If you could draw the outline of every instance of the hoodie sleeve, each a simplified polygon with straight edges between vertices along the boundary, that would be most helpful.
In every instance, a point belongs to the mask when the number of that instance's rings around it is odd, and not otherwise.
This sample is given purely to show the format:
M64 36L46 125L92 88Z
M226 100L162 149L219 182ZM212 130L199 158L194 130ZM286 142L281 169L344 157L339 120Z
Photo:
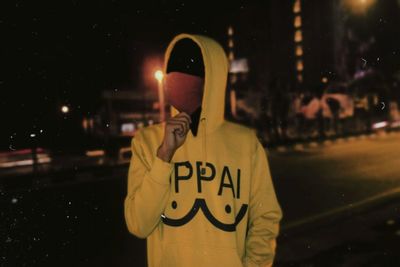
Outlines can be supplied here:
M124 202L124 214L127 227L130 233L140 238L145 238L150 235L160 221L160 217L164 210L168 199L169 192L170 178L173 168L173 164L165 161L155 156L152 162L146 157L143 149L144 141L139 131L131 141L131 148L132 154L128 174L127 195Z
M282 212L275 193L272 181L268 162L265 150L257 137L256 151L253 155L253 163L250 191L249 216L247 236L246 237L246 254L243 263L245 267L261 267L272 266L275 256L276 241L279 231L279 226L282 216Z

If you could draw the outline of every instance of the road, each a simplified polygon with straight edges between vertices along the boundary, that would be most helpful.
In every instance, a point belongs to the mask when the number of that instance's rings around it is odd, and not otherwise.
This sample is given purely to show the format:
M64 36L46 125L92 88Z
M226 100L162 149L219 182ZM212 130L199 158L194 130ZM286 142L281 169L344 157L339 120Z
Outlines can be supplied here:
M377 136L372 139L368 138L344 140L329 145L292 152L282 153L270 153L269 157L271 165L271 170L279 200L285 213L283 223L290 223L317 214L323 213L338 207L347 206L367 198L400 186L400 136L398 132L391 135Z
M331 219L331 221L319 227L306 226L295 234L288 234L284 232L280 237L275 265L275 267L287 267L291 266L302 267L321 266L326 267L347 266L351 267L364 266L391 266L395 267L400 266L400 255L399 251L400 237L400 197L377 205L373 205L364 211L350 216L345 219Z
M393 213L400 201L393 201L362 211L364 215L356 214L334 223L327 223L314 228L314 222L302 223L307 222L307 218L335 210L340 207L347 207L359 201L400 186L400 136L396 134L380 138L350 141L332 145L307 149L303 151L282 153L270 151L269 158L276 191L284 212L283 228L278 243L277 266L347 266L342 263L356 261L352 266L384 266L382 265L357 265L356 257L361 263L371 252L375 258L367 258L376 263L380 253L386 252L385 260L388 264L396 262L395 254L391 253L398 246L397 231L400 220L397 213ZM74 183L51 187L15 190L11 192L0 191L0 266L146 266L145 241L137 239L127 232L123 216L123 201L126 191L126 167L120 169L112 179L102 179L96 182ZM329 260L332 256L343 260ZM295 234L290 233L295 229L299 229Z

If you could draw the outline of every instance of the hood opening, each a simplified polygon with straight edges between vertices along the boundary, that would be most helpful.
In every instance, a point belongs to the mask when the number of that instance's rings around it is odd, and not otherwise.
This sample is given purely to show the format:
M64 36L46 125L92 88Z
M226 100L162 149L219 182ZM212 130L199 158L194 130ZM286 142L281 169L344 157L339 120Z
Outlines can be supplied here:
M174 47L171 52L167 65L166 73L175 72L180 72L197 76L203 78L205 75L203 58L200 47L193 41L190 39L186 38L180 40L175 43Z
M204 90L204 82L205 70L202 52L199 46L192 39L187 38L177 41L172 50L167 64L166 73L165 91L167 102L181 112L184 111L190 115L193 123L190 125L193 136L196 136L198 129Z

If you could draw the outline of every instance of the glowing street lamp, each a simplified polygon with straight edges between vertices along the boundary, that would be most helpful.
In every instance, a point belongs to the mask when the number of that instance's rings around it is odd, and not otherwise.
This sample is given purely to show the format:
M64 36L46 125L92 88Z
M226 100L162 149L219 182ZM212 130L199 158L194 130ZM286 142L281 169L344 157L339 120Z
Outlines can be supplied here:
M355 14L362 14L366 12L370 6L371 6L377 1L375 0L342 0L342 3Z
M155 73L155 77L160 83L163 79L163 75L164 76L162 71L161 70L157 70Z
M66 114L67 113L69 112L69 107L65 105L64 104L61 108L62 113Z
M164 101L163 82L164 75L162 71L161 70L157 70L154 75L155 78L158 82L158 89L159 101L160 117L160 121L165 121L165 116Z

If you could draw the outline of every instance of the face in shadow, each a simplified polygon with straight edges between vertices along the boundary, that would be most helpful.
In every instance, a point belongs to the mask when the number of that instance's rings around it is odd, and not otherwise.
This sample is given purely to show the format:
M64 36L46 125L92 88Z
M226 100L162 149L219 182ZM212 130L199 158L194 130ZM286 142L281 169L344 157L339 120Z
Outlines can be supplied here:
M185 112L191 114L199 107L201 106L204 89L204 66L203 59L200 48L196 43L189 39L183 39L176 43L172 51L168 62L164 88L167 102L181 112Z

